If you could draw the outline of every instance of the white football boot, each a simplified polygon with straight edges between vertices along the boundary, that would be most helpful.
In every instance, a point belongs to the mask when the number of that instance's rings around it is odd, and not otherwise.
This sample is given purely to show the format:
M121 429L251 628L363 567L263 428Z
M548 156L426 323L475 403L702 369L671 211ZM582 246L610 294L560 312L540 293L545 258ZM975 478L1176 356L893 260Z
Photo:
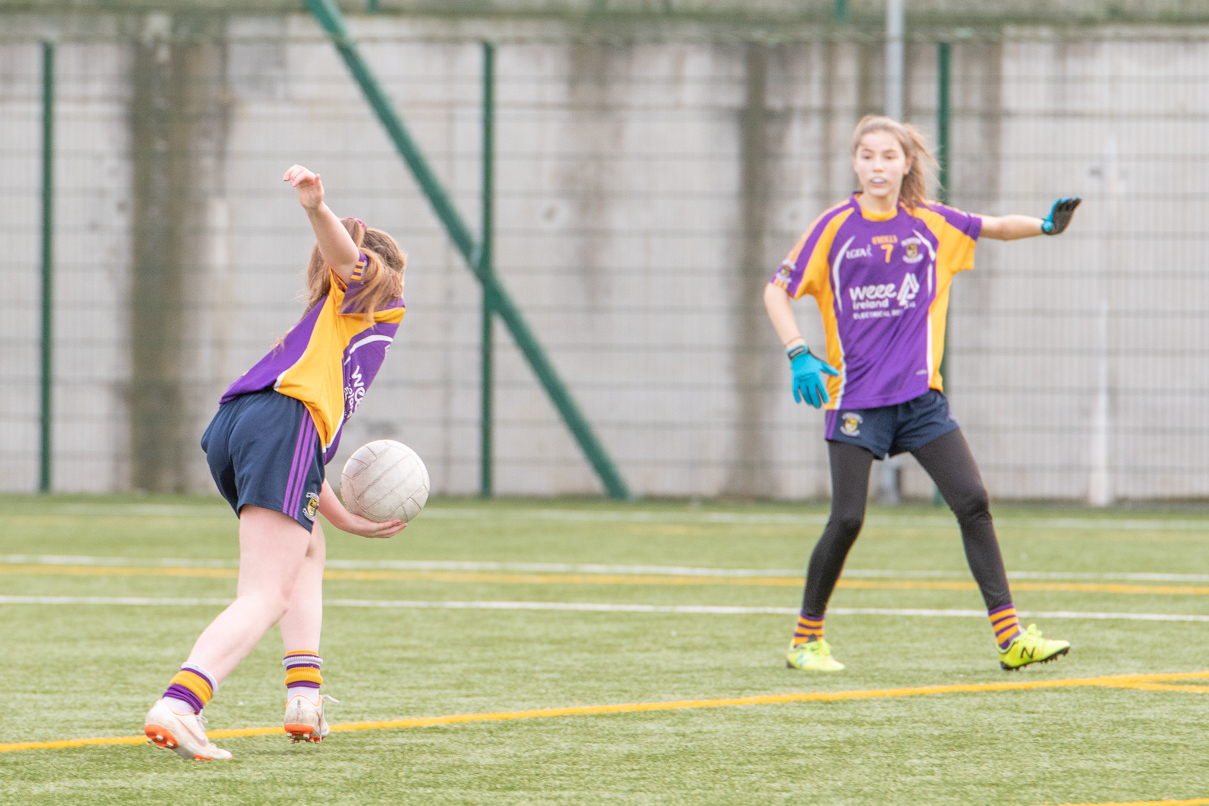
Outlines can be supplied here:
M203 716L191 712L179 713L173 710L164 699L160 699L152 706L145 719L144 731L149 742L159 747L172 750L185 759L200 760L225 760L233 758L231 753L214 745L207 737L203 726L206 721Z
M324 716L324 699L336 703L340 702L329 695L322 694L317 705L303 695L295 695L288 701L284 718L284 729L293 742L308 741L319 743L331 732Z

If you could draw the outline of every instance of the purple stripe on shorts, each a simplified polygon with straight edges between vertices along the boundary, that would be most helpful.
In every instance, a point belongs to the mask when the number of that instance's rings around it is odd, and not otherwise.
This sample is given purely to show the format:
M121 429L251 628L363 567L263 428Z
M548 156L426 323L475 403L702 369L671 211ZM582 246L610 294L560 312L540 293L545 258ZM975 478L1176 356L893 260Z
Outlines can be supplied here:
M305 482L308 470L309 461L313 456L317 434L313 426L307 429L308 424L312 423L308 413L302 427L308 431L301 451L296 457L297 469L297 477L295 488L289 501L290 508L287 513L292 517L296 517L305 489Z
M312 424L300 476L296 507L301 505L305 491L305 484L306 478L309 472L309 465L314 461L316 450L319 440L317 430L313 427L313 423L308 416L308 422Z
M833 409L825 411L825 439L829 440L833 438L836 425L838 418L838 411Z
M293 516L295 510L290 506L298 480L300 464L300 458L303 454L302 448L305 443L306 433L306 427L309 417L309 412L301 424L297 440L290 473L285 491L282 510L285 514Z

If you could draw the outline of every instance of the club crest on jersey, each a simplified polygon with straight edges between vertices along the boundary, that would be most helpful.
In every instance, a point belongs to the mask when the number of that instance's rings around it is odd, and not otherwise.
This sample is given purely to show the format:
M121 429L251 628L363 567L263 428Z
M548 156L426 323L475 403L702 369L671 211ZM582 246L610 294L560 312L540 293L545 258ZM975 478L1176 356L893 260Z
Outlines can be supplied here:
M909 238L903 241L904 253L903 262L914 264L924 259L924 253L921 249L922 243L919 238Z
M307 492L306 496L308 500L304 514L309 520L314 521L319 507L319 496L312 492Z
M858 413L851 412L841 413L841 432L848 436L860 436L860 426L863 421L863 417Z
M782 263L778 272L778 276L782 279L787 280L791 275L793 268L793 263L786 261Z

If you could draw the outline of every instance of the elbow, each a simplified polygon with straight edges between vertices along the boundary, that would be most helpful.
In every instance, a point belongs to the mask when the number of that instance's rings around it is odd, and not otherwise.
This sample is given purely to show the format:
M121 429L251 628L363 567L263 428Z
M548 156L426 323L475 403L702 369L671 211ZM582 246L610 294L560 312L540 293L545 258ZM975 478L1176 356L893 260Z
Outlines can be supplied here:
M787 304L789 298L787 292L782 289L778 286L772 283L766 283L763 292L763 300L766 308L770 309L779 303Z

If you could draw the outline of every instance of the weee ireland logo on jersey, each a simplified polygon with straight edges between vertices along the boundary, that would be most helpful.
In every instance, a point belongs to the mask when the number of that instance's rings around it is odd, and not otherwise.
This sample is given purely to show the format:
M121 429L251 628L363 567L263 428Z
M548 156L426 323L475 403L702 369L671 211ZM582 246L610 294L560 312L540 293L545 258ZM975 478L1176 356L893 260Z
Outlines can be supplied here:
M350 383L346 385L345 389L346 407L350 416L356 411L365 393L365 387L361 371L361 367L358 365L354 367L349 379Z
M889 283L850 287L849 292L855 319L877 318L901 315L902 311L914 307L914 300L920 289L919 281L913 273L907 272L900 284ZM892 300L898 304L896 308L891 307Z
M901 308L908 308L920 289L920 285L914 274L908 273L905 275L896 297L898 303Z

